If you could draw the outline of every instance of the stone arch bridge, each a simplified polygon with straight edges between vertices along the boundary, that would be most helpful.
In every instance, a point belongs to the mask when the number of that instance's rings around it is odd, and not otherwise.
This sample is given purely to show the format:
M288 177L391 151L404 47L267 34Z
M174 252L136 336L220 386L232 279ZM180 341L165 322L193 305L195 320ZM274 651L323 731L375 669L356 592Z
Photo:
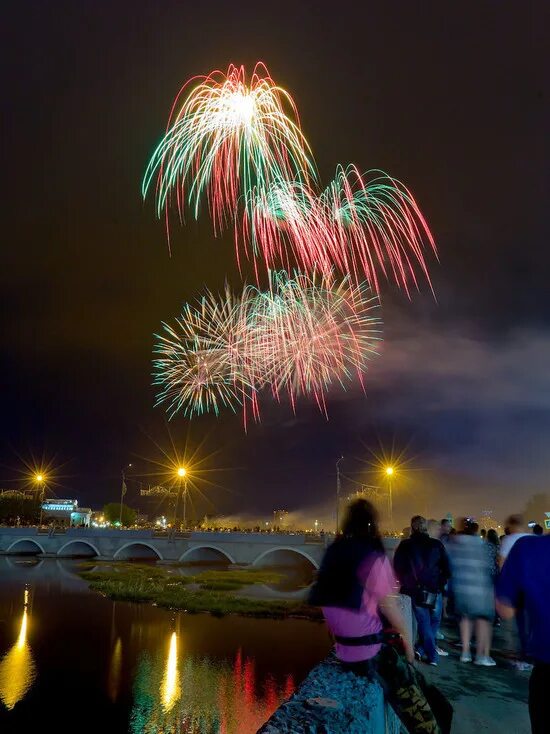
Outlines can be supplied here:
M20 527L16 528L0 527L0 554L21 555L34 555L42 557L92 557L102 560L155 560L165 562L220 562L243 565L291 565L305 561L318 568L328 540L318 535L232 532L185 532L173 534L161 531L75 528L53 532L45 529Z

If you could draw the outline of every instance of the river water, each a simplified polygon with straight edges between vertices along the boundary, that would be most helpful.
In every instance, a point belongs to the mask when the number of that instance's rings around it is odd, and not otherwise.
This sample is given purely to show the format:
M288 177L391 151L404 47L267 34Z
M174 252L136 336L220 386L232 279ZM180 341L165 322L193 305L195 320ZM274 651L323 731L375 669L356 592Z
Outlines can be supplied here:
M310 669L329 651L328 635L321 624L298 620L281 621L175 613L143 604L113 602L90 590L74 572L77 561L48 559L40 560L0 556L0 734L53 731L59 734L94 731L100 734L247 734L255 732L284 698L288 697Z

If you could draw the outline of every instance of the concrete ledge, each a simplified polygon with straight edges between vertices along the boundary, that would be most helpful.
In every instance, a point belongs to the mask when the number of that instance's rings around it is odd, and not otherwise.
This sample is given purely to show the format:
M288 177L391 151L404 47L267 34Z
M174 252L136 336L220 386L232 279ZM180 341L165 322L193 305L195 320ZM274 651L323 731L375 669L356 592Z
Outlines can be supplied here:
M295 694L281 706L259 730L256 734L406 734L406 730L391 707L385 703L383 692L379 684L354 674L343 672L334 655L331 655L310 672Z

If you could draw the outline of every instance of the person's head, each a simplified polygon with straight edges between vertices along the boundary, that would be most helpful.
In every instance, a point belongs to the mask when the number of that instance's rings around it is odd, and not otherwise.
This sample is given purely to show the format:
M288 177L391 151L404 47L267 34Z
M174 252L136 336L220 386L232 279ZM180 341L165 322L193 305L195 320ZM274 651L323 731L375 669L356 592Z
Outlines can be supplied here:
M496 531L496 530L492 528L487 531L487 542L492 544L493 545L498 546L499 544L499 537Z
M480 534L481 538L485 539L487 534L487 530L484 528L483 527L480 531Z
M429 519L427 526L428 535L432 538L439 539L440 535L440 522L434 519Z
M508 534L512 534L519 533L524 531L524 517L520 514L513 514L507 518L505 526L505 530Z
M532 531L535 535L539 536L543 535L543 529L541 525L537 523L532 527Z
M447 518L445 518L441 520L440 525L440 534L442 535L446 535L450 534L452 526L450 520Z
M474 523L473 519L470 517L462 517L464 518L459 518L458 523L459 533L467 535L473 535L472 530Z
M411 522L411 529L412 533L427 533L427 521L423 516L417 515L412 517Z
M370 539L375 540L381 543L378 525L378 514L375 508L371 503L364 499L357 499L350 503L347 509L342 526L342 534L344 537L357 539Z

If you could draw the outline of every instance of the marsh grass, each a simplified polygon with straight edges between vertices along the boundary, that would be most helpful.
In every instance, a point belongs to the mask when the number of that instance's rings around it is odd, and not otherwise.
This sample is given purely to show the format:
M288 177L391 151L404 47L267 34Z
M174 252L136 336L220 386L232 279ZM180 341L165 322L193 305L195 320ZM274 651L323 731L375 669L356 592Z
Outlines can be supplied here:
M191 613L209 612L215 616L231 614L259 617L282 618L293 616L314 619L320 619L320 611L310 607L301 602L276 599L254 599L232 593L252 585L278 583L282 577L280 573L258 569L239 569L223 571L206 571L193 576L184 576L176 574L167 567L158 567L145 564L123 563L109 563L98 570L96 564L86 562L79 566L79 575L89 583L91 589L104 594L114 600L154 603L158 606L182 610Z

